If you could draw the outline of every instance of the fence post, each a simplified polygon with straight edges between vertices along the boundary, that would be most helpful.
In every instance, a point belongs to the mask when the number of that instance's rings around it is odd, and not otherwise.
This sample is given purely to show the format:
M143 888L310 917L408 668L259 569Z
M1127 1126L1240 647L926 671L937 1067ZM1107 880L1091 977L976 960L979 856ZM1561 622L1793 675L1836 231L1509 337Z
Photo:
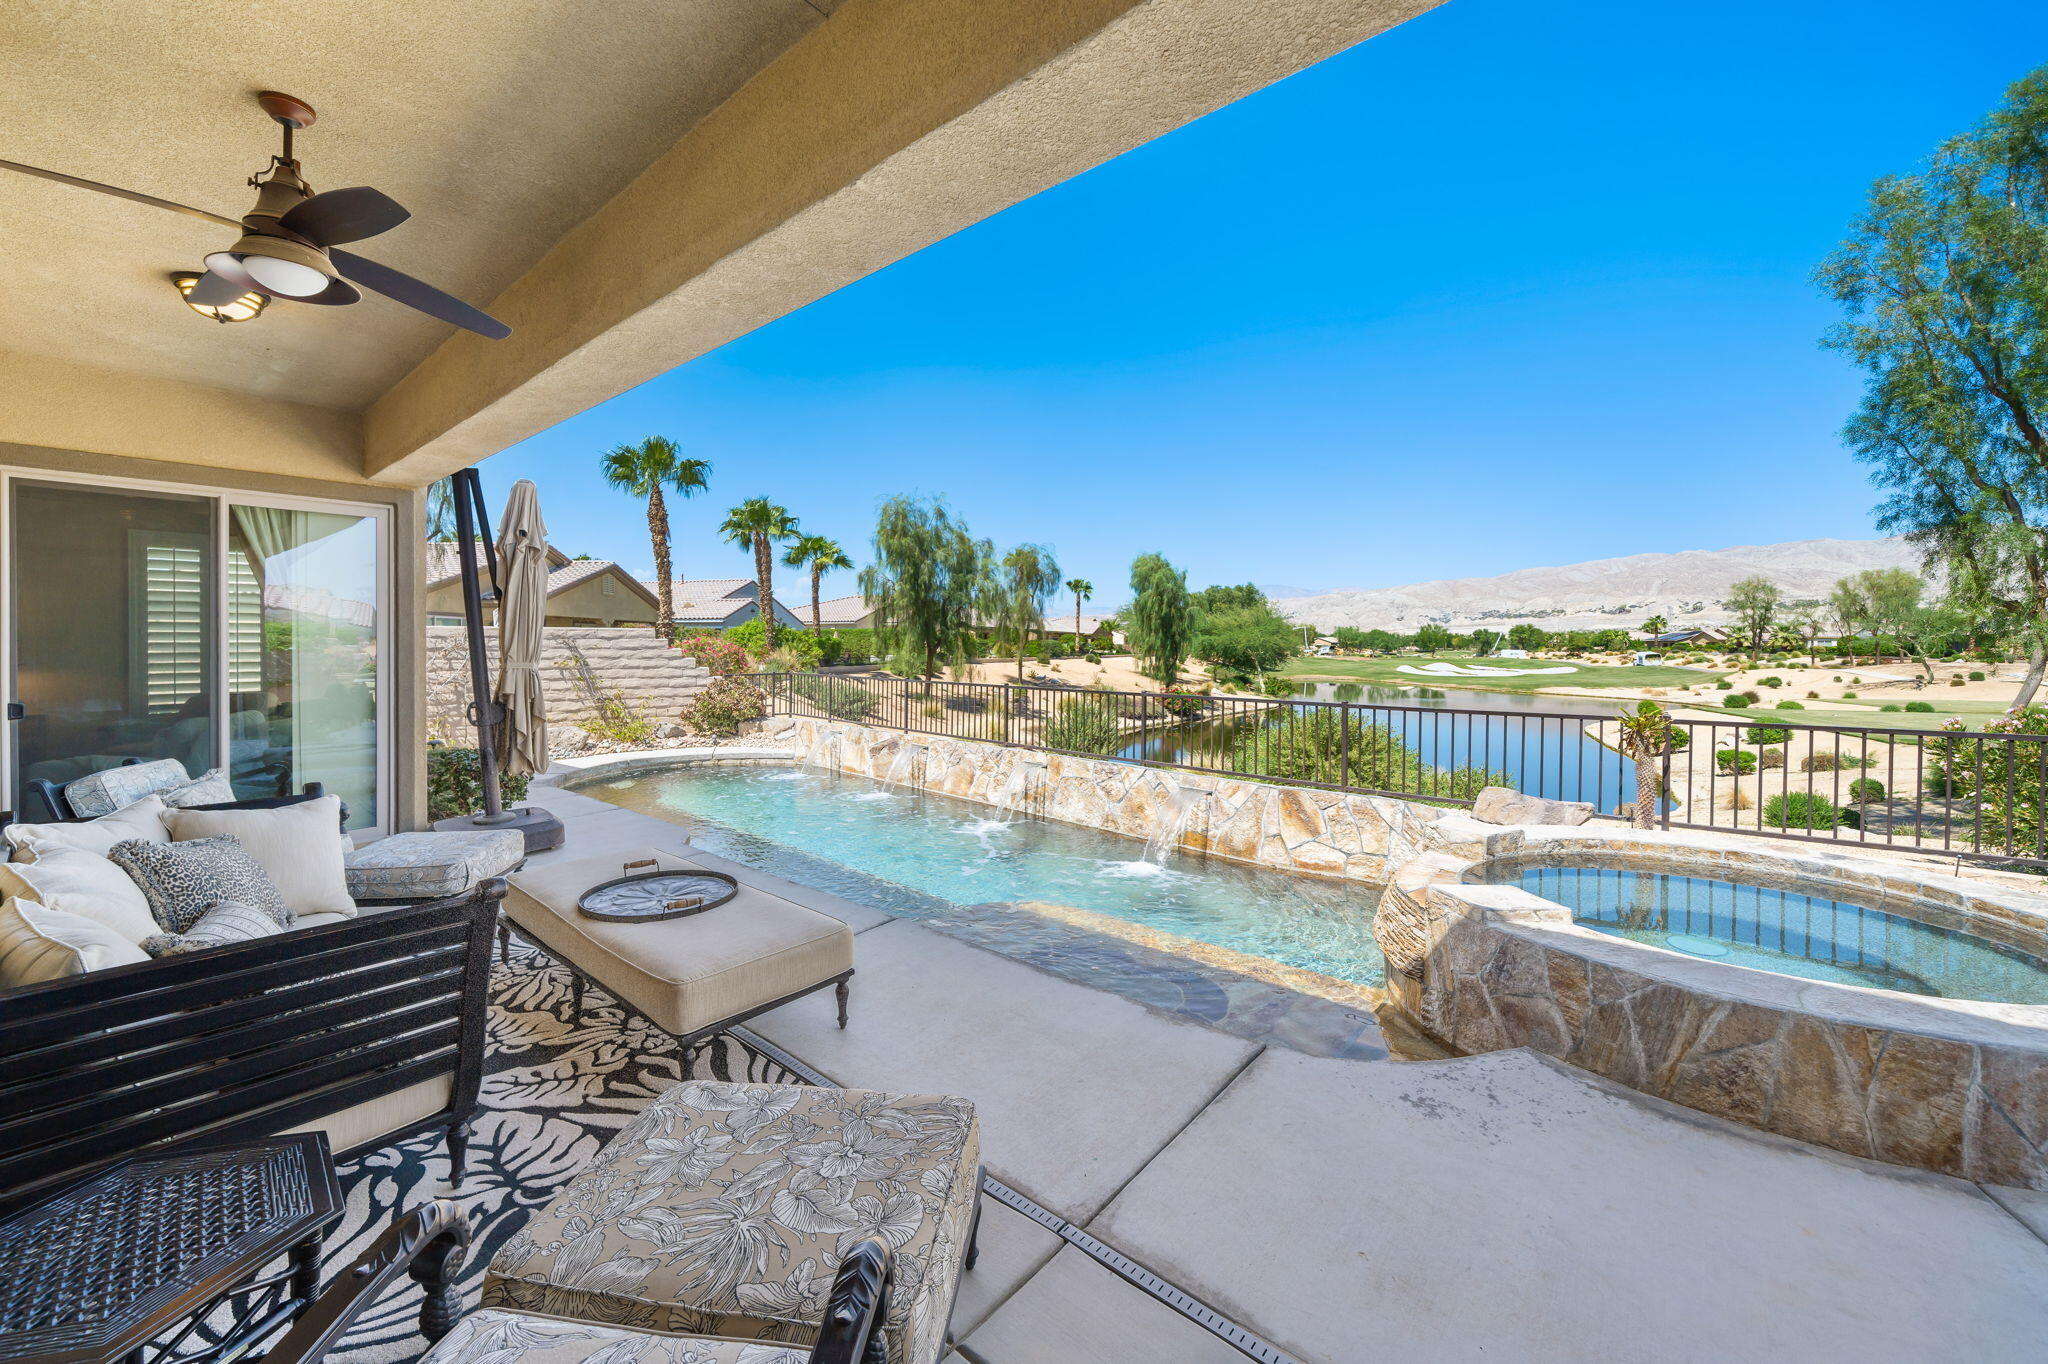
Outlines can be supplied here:
M1658 796L1659 814L1659 828L1669 831L1672 802L1670 798L1673 747L1667 738L1661 758Z
M1339 702L1340 758L1339 787L1349 788L1351 784L1349 774L1349 723L1351 704L1347 702Z
M1014 744L1014 718L1015 704L1014 689L1005 683L1002 689L1003 722L1004 744Z

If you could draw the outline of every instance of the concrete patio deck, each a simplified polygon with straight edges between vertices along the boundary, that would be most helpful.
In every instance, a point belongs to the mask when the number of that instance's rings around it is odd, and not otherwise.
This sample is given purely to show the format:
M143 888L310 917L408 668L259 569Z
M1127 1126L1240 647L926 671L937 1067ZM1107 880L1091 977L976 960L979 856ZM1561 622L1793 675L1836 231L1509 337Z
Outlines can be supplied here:
M1249 1041L948 934L941 921L912 922L706 856L706 864L791 895L855 927L857 968L850 1028L837 1030L828 997L809 997L754 1020L753 1031L835 1082L964 1094L980 1106L989 1171L1047 1211L1051 1227L993 1200L986 1207L981 1266L967 1278L955 1318L961 1364L1229 1364L1248 1355L1106 1265L1120 1254L1276 1346L1304 1364L1346 1364L1370 1358L1447 1359L2037 1359L2048 1332L2048 1193L1994 1189L1840 1156L1694 1114L1522 1051L1434 1063L1307 1055L1278 1041ZM530 795L566 821L565 859L647 844L690 853L680 826L537 783Z

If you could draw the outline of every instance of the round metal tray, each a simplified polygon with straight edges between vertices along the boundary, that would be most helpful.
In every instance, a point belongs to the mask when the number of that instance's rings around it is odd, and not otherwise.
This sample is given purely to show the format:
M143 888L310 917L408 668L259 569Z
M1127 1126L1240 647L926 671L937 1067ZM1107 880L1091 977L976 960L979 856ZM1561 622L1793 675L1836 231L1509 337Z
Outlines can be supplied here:
M684 872L659 872L632 874L604 882L585 891L577 903L578 912L593 919L622 922L652 922L683 917L714 908L732 899L739 888L734 878L721 873L700 870ZM696 896L700 903L674 908L673 900Z

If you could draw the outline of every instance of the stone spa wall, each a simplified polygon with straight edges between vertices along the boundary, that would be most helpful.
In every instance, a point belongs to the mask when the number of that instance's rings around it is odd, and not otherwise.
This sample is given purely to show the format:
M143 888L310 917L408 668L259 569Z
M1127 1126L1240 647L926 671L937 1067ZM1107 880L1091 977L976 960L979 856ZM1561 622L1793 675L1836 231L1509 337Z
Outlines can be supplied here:
M1531 829L1484 832L1461 853L1430 852L1398 870L1374 924L1388 963L1389 1001L1443 1043L1464 1055L1526 1046L1652 1095L1757 1128L1869 1158L1995 1184L2048 1189L2048 1008L1937 998L1792 978L1691 957L1576 926L1568 909L1513 886L1465 883L1483 861L1503 859L1554 865L1626 866L1797 887L2019 943L2038 953L2048 929L2048 899L1903 866L1828 854L1759 853L1710 835Z
M1453 811L1395 799L1289 787L967 740L914 734L816 718L773 717L762 722L749 740L790 752L803 763L1121 834L1152 843L1242 862L1380 883L1422 849L1427 828Z

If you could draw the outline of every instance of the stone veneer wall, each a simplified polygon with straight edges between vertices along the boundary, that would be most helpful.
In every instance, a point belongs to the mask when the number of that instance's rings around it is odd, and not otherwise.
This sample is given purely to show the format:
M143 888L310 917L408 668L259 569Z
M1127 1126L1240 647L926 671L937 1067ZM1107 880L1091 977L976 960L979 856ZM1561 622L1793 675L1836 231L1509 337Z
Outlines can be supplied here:
M807 763L1248 863L1378 882L1421 850L1428 827L1451 810L1395 799L1274 785L975 741L914 734L815 718L774 717L759 723L754 740L788 750Z
M544 631L540 674L550 723L575 724L592 715L598 696L615 692L651 720L670 724L709 682L709 671L644 628L552 627ZM428 735L452 743L474 743L474 733L466 718L472 690L463 628L433 625L427 629L426 655ZM489 664L495 672L497 657L495 628L485 629Z
M1375 935L1387 956L1389 1002L1464 1055L1527 1046L1657 1097L1758 1128L1859 1156L1997 1184L2048 1189L2048 1008L1935 999L1829 985L1703 961L1576 927L1569 911L1513 886L1463 884L1475 857L1544 852L1545 864L1649 865L1770 882L1804 876L1896 912L1919 890L1918 916L1942 923L1967 910L1977 931L2042 950L2048 900L1830 855L1787 856L1759 853L1691 835L1675 846L1638 834L1584 833L1535 840L1533 830L1495 830L1457 852L1445 851L1452 829L1440 827L1432 850L1398 870L1375 918Z

